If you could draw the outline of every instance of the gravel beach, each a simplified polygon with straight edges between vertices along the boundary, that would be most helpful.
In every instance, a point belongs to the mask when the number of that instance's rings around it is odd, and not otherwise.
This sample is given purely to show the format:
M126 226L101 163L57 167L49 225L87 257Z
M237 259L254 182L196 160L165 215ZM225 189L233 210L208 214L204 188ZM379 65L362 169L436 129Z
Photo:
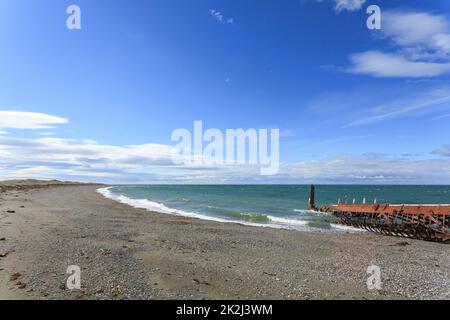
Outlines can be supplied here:
M442 244L377 235L365 232L357 233L313 233L246 226L232 223L220 223L155 213L133 208L105 198L95 191L102 186L90 185L63 185L41 186L38 190L31 185L25 188L1 188L0 193L0 299L450 299L450 246ZM67 277L66 270L71 264L81 267L82 290L68 290L65 285ZM367 268L372 265L380 266L382 285L381 290L369 290L367 286Z

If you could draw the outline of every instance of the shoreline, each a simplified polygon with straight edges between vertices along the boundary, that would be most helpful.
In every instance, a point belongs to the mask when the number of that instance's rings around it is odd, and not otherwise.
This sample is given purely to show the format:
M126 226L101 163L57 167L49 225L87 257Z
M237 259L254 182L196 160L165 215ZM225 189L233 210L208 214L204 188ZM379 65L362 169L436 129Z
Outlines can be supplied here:
M0 277L0 299L411 299L450 299L450 254L446 245L365 233L318 233L250 226L237 223L222 223L137 209L106 198L96 191L105 185L66 185L38 189L12 190L0 193L0 240L0 257ZM68 265L79 265L81 269L82 291L65 290L66 272ZM367 290L367 269L371 264L380 266L382 274L382 291Z
M96 190L97 192L107 199L112 200L119 203L124 204L136 209L143 209L154 213L165 214L220 223L228 223L241 225L260 228L266 228L301 231L313 233L340 233L344 232L363 233L367 231L340 224L337 222L329 222L330 229L328 229L313 227L309 226L308 221L304 220L291 220L285 217L279 217L268 215L262 215L268 220L265 223L261 222L242 220L221 218L206 214L186 211L178 209L169 208L165 204L152 201L145 199L140 199L130 198L124 195L114 193L110 190L116 186L105 186ZM301 210L296 209L296 211L310 211L305 209ZM161 208L154 210L155 205ZM313 212L312 213L317 214L317 212Z

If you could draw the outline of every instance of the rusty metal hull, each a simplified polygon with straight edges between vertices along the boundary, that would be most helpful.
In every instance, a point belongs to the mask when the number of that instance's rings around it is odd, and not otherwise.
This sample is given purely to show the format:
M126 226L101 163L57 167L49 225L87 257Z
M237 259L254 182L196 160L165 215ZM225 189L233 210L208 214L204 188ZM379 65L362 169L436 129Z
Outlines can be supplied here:
M434 205L350 205L346 204L323 207L319 211L330 213L337 217L341 223L350 226L363 229L382 234L437 242L450 243L450 205L444 205L440 206Z

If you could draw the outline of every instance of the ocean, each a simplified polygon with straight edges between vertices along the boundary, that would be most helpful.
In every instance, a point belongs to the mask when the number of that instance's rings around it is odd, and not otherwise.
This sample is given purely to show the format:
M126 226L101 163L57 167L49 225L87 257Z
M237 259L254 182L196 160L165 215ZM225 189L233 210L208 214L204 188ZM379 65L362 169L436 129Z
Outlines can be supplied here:
M341 232L358 231L355 229L339 225L332 216L308 210L308 202L310 191L310 186L304 185L124 185L99 189L100 193L106 197L137 208L141 208L156 212L197 218L222 222L232 222L257 226L290 229L315 232ZM378 203L405 204L450 204L450 186L387 186L365 185L317 185L316 190L316 206L337 204L339 197L343 202L346 197L349 204L355 199L357 203L362 203L364 197L368 203L373 203L376 198Z

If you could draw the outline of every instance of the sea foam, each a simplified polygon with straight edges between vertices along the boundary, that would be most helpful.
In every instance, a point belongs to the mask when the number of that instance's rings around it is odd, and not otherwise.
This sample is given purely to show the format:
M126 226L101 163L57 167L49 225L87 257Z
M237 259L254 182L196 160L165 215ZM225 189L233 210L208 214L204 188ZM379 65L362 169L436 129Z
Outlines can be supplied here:
M226 223L236 223L252 225L267 227L267 224L262 224L239 221L228 220L192 212L176 209L170 208L163 204L145 199L135 199L127 197L123 195L118 195L112 192L111 191L112 187L108 187L96 190L105 197L133 207L159 213L169 214L187 217Z

